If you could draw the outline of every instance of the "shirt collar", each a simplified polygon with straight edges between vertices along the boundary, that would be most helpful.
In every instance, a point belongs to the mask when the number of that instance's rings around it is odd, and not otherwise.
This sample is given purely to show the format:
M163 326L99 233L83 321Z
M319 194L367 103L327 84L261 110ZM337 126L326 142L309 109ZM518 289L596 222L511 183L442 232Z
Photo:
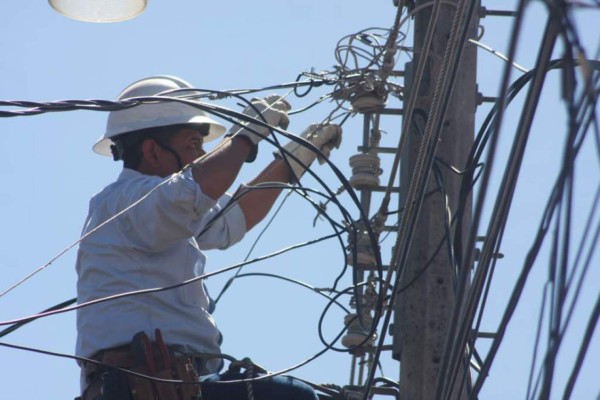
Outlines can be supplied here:
M117 181L122 181L136 178L145 175L135 170L128 168L123 168L117 179Z

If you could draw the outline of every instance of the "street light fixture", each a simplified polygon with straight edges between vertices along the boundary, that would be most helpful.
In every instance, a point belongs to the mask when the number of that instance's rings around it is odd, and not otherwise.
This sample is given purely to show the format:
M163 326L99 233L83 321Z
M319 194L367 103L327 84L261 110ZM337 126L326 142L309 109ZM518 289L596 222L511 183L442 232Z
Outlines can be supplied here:
M147 4L147 0L48 0L51 7L64 16L74 19L87 22L117 22L127 20L135 17L144 11Z

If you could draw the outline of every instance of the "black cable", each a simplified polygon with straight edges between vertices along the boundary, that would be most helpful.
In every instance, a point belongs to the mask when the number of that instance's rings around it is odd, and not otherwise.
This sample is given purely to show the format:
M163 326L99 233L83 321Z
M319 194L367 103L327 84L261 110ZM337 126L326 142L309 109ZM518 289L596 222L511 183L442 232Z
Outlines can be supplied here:
M250 248L244 259L246 261L263 235L270 226L284 205L286 200L292 192L289 192L288 194L280 204L275 211L265 226L261 231L253 244ZM217 304L222 296L228 289L236 278L241 274L241 268L239 268L234 275L225 284L217 296L214 300L215 305Z
M127 108L142 104L145 102L170 101L182 103L198 108L227 120L233 123L239 124L239 122L231 118L233 116L248 122L252 122L268 129L277 131L287 137L303 145L308 147L319 156L324 158L338 178L342 179L342 183L349 188L350 186L341 173L334 164L325 157L322 152L309 142L290 134L278 128L273 128L265 122L238 112L221 107L200 103L183 98L173 97L148 96L146 97L138 97L126 100L113 102L105 101L100 102L110 105L110 111L114 107ZM45 268L84 238L85 236L63 251L59 255L27 277L1 294L3 295L35 274ZM327 190L332 194L325 183L312 171L308 167L307 171ZM278 147L286 153L277 142L277 139L266 138L264 139ZM192 92L205 89L178 89L170 92ZM37 104L42 106L49 103L16 102L8 102L14 105L13 103L22 103L26 105ZM66 104L70 106L71 101L57 102L58 105ZM144 199L160 185L154 188L146 195L141 198L138 202ZM356 205L360 204L356 196L351 196ZM58 110L50 108L39 112L56 111ZM64 111L68 108L60 106L58 111ZM98 226L108 222L115 218L110 218ZM100 108L96 111L105 111ZM217 93L222 93L224 92L213 91ZM254 107L251 103L245 100L249 104ZM264 135L254 132L260 136ZM292 157L297 160L294 156L287 154ZM88 100L83 103L89 103ZM99 101L93 101L94 104ZM183 168L189 168L189 165ZM120 216L120 213L114 216ZM121 212L128 210L127 208Z
M351 312L335 299L333 299L325 294L320 290L303 282L296 280L273 274L261 273L245 273L238 275L238 278L257 276L270 277L280 279L305 287L329 300L330 304L335 304L347 313ZM74 359L83 362L88 362L101 365L107 368L120 369L110 365L99 362L95 360L60 353L56 353L27 347L11 345L6 343L0 343L0 346L5 346L21 350L25 350L53 356ZM19 323L11 326L0 333L0 337L2 337L26 324L27 323L33 321L33 319L28 321ZM61 309L69 305L74 303L77 299L71 299L50 308L44 311L45 312ZM146 375L139 374L140 377L147 378L154 381L155 379ZM161 382L169 382L172 380L156 380ZM128 373L128 370L122 370L122 372ZM172 382L180 382L176 380Z
M435 179L436 179L444 204L444 226L447 238L448 256L452 270L453 286L455 290L457 286L456 280L458 276L458 266L456 262L453 245L453 236L451 227L451 223L453 219L448 197L445 187L444 181L439 167L435 161L432 166Z
M593 230L592 227L592 219L596 212L600 206L600 186L598 186L590 212L588 213L589 217L585 227L583 229L584 234L580 241L581 244L573 262L573 270L566 286L568 290L571 287L575 278L575 274L581 259L582 260L584 248L589 236ZM589 249L587 256L584 262L583 270L580 275L579 279L575 288L575 292L565 320L561 330L565 331L573 315L575 306L589 266L590 266L593 253L600 236L600 224L596 226L596 227Z
M271 258L276 256L298 248L314 244L338 236L333 234L288 247L271 253L267 255L255 258L246 262L239 263L219 270L201 275L173 285L162 287L145 289L122 293L117 294L93 300L73 306L62 308L62 309L44 312L30 316L6 321L0 321L0 326L17 324L31 321L37 319L59 314L94 305L127 297L160 292L170 290L220 274L237 268L241 265L247 265Z
M556 60L559 62L553 62L553 63L549 69L552 69L561 67L563 63L562 64L562 60ZM516 95L516 91L515 91L512 96L514 96L515 93ZM516 87L516 85L513 85L513 87ZM481 135L478 136L481 137ZM525 78L527 78L526 76ZM485 302L485 299L484 300Z
M539 387L543 384L542 380L544 377L544 373L545 371L543 367L538 371L537 378L535 379L535 383L532 387L533 380L533 376L535 368L535 363L534 363L537 359L539 349L538 347L541 340L542 332L541 334L542 327L542 323L544 319L543 311L545 311L547 290L551 288L550 282L548 285L544 290L542 298L544 302L542 305L542 309L539 314L538 329L536 336L535 346L533 349L533 358L531 364L530 375L528 383L527 399L535 399ZM542 364L544 364L547 357L543 357ZM546 352L546 356L549 354Z
M253 186L246 186L246 190L234 194L226 205L208 222L203 229L197 236L200 236L208 231L217 220L232 207L241 198L253 190L286 189L297 193L310 203L319 213L329 221L334 228L338 228L342 230L346 230L348 226L352 226L354 222L351 218L347 209L339 204L339 210L344 217L345 223L341 224L333 220L327 213L323 212L319 206L307 193L312 193L328 199L332 199L329 196L317 190L310 188L301 188L292 184L272 182L274 183L265 183Z
M194 96L198 98L208 98L212 100L215 100L233 96L240 98L244 95L273 90L288 89L293 88L295 93L298 87L308 86L311 88L326 85L334 85L337 81L326 77L322 74L318 75L311 75L310 80L301 81L298 79L293 82L274 85L259 88L237 89L225 91L210 90L204 89L197 89L205 92L207 94Z
M322 96L317 100L307 106L304 107L300 109L292 110L288 112L288 115L293 115L304 112L312 108L329 98L331 98L331 94L327 94Z
M230 115L237 115L246 120L250 120L262 126L271 127L264 122L240 113L220 107L211 106L191 101L187 99L167 97L163 98L159 96L150 96L144 98L140 97L127 100L114 102L102 101L102 102L127 108L132 106L141 104L145 101L174 101L189 105L210 112L208 109L213 109L212 113L237 124L237 121L231 120ZM130 205L113 216L102 222L82 236L81 238L63 250L49 261L20 281L10 287L6 290L0 293L0 298L47 267L88 236L93 233L98 229L121 215L140 203L162 185L177 175L175 173L171 178L163 181ZM60 104L67 103L71 101L65 101L56 103ZM28 105L32 102L19 102ZM35 103L38 104L48 104L46 103ZM99 112L104 109L98 109ZM61 108L59 111L63 111Z
M582 282L588 267L595 245L592 245L583 271L575 291L574 299L573 299L565 321L557 338L558 342L566 330L579 294ZM585 233L580 242L581 244L574 262L573 273L574 274L578 264L588 235L591 230L590 227L592 216L596 213L598 195L600 194L600 189L596 194L596 201L594 201L589 215L588 222L584 231ZM567 150L566 153L568 158L574 158L583 142L583 136L580 140L574 143L571 151ZM593 98L589 99L593 104L587 109L590 109L592 114L588 118L594 121L597 119L593 113L597 99ZM585 133L589 124L572 123L573 129L584 127L583 129L578 130ZM546 360L549 357L555 357L558 350L558 346L553 347L551 352L547 353ZM571 285L571 279L570 277L564 290L565 291L564 296L566 296L566 292ZM597 229L593 241L594 243L598 241L598 237L600 230ZM578 117L584 120L586 119L585 114ZM562 301L559 304L562 309L563 306ZM570 149L568 145L566 149ZM547 388L543 389L547 392ZM576 134L571 136L577 136ZM546 382L546 388L548 385Z
M0 338L1 338L11 333L29 323L33 321L38 318L35 318L30 320L14 324L0 331ZM44 310L40 313L52 312L51 311L62 309L76 303L77 299L73 298L68 300L67 300Z
M547 290L548 288L546 284L543 290L541 305L541 310L540 310L537 324L536 335L533 347L532 348L532 358L528 381L528 384L526 394L526 399L530 399L533 394L536 390L538 384L537 380L535 385L532 389L533 378L535 367L537 360L537 352L540 341L541 341L542 325L544 318L546 302Z
M32 352L60 358L64 358L77 361L82 364L90 364L97 365L110 370L117 370L123 373L152 381L161 383L184 384L198 384L198 381L187 381L167 379L154 377L130 370L103 363L93 359L73 355L62 353L49 351L35 348L0 342L0 346L19 350ZM228 355L220 355L225 358Z
M346 224L342 226L331 219L329 215L310 198L307 196L307 192L311 192L317 194L326 198L331 199L325 195L313 189L309 189L305 188L301 190L296 186L284 184L274 184L272 185L261 185L261 187L247 187L252 190L285 187L296 192L306 199L317 211L321 215L325 217L331 225L333 230L338 236L340 246L343 250L343 263L344 265L341 273L335 281L333 288L335 289L339 280L347 268L348 261L347 260L345 250L345 246L341 238L341 234L348 231L348 227L352 227L354 223L351 218L349 213L341 204L339 209L345 217ZM243 196L248 193L248 190L235 195L228 204L207 223L204 229L200 234L206 232L214 222L236 202ZM227 286L230 284L228 280Z
M485 362L482 368L482 372L475 384L474 389L474 396L478 393L488 372L495 354L497 351L506 329L506 327L513 313L521 293L525 284L526 279L540 249L547 231L549 222L555 210L555 205L558 201L561 189L564 185L568 171L563 168L560 172L555 183L551 196L545 209L543 219L533 244L528 254L521 273L513 290L506 310L499 326L497 335L492 344ZM585 131L586 127L590 123L588 118L588 122L579 125L579 131ZM581 142L573 151L577 153L581 146Z
M591 315L586 328L582 344L579 349L574 367L567 382L563 395L563 399L567 400L571 398L571 394L589 347L600 315L600 295L596 301L595 307Z
M489 126L490 122L497 120L500 101L500 99L488 115L481 128L473 147L467 163L467 171L469 171L469 165L473 165L480 157L485 144L491 133L492 132ZM533 70L520 78L512 84L508 92L508 104L531 78L535 71ZM548 70L561 68L564 62L563 60L554 60L548 65ZM458 255L462 248L460 241L460 236L457 236L457 243L455 247ZM463 189L461 192L462 202L464 202L469 192ZM468 180L468 179L463 182L463 188ZM592 61L590 64L595 65L597 62Z
M133 99L137 103L121 104L120 107L127 107L143 103L145 101L174 101L179 102L203 109L209 113L216 114L225 119L229 119L230 116L235 116L240 118L257 124L272 129L269 125L263 122L235 112L227 109L201 104L184 99L178 98L167 98L147 97ZM326 162L330 164L337 176L349 187L348 182L344 182L345 178L330 161L326 159ZM375 241L374 236L369 227L367 227L367 231L372 241ZM351 197L356 204L359 204L358 200L352 191L350 193ZM283 133L284 135L297 142L302 140L289 135ZM50 313L42 313L41 315L37 315L35 318L48 315L52 315L58 312L54 312ZM377 265L381 265L380 256L377 251L376 257L378 261ZM110 297L98 300L106 301L114 299L115 295ZM151 291L146 290L136 292L135 294L147 293ZM318 154L321 154L320 150L316 148L311 149ZM134 293L117 295L123 297L129 295L133 295ZM197 278L205 278L209 275L205 275ZM314 147L309 142L309 147ZM321 182L325 188L327 191L327 187ZM319 177L314 174L318 181ZM283 132L278 129L274 129L280 131L281 134ZM264 138L269 142L269 138ZM60 312L69 311L68 309ZM366 219L363 213L362 217ZM313 173L310 170L307 172ZM82 305L77 306L82 308ZM237 121L233 121L232 122L237 123ZM376 249L378 247L372 246ZM163 290L162 288L158 290Z
M306 288L324 297L337 305L344 311L347 313L351 313L348 309L340 303L333 299L329 296L323 293L325 291L331 291L328 289L320 289L301 281L285 277L280 275L258 272L252 273L242 273L237 276L237 278L250 277L256 276L265 277L269 277L283 280Z
M267 379L272 376L276 375L280 375L294 370L299 368L311 362L322 355L331 350L331 346L327 345L326 344L325 348L314 354L314 355L303 361L285 369L266 375L258 377L253 379L253 381ZM331 343L337 342L345 332L345 326L337 336L333 339ZM342 294L353 289L352 287L341 292L336 295L336 299ZM248 380L233 380L227 382L234 383L245 382ZM328 306L333 303L329 301Z
M282 131L288 138L310 149L323 159L329 166L339 180L346 189L352 201L356 206L359 212L360 220L363 224L368 236L374 250L374 254L378 268L378 273L382 276L381 267L382 263L379 249L377 245L377 238L371 227L368 223L368 218L360 205L360 202L354 191L354 190L346 178L341 172L328 158L324 156L320 150L310 143L298 137L291 135L287 135ZM307 170L315 179L321 183L328 192L332 199L336 199L335 195L322 181L318 175L307 169ZM283 154L287 157L292 157L296 162L300 161L292 154L288 153L285 149L281 149ZM348 114L342 122L342 123L348 118ZM353 230L355 227L353 223L353 225Z
M320 341L330 350L337 352L347 353L354 349L334 347L334 345L354 320L358 319L358 315L351 320L345 323L339 335L337 335L335 339L330 342L326 341L323 335L322 328L324 319L329 309L334 302L336 300L343 295L355 290L357 286L366 286L367 282L363 282L345 289L337 293L325 307L322 312L318 324L318 332ZM377 324L373 323L365 335L365 339L353 348L359 348L369 341L374 333L375 333Z
M391 387L394 387L399 389L400 387L399 383L395 381L385 377L374 378L373 382L374 384L382 382L381 383L385 384L381 386Z
M311 92L314 86L314 81L312 78L309 80L309 84L308 87L304 93L299 93L298 90L298 86L295 86L293 89L295 96L299 98L305 97L307 95ZM296 80L297 83L303 75L304 74L299 74Z
M549 275L553 290L551 294L550 323L547 347L551 350L546 353L544 364L544 378L541 390L541 398L549 397L556 364L556 356L562 342L562 336L560 330L564 302L566 294L565 285L570 245L570 233L572 225L573 187L573 172L575 164L575 158L572 150L576 137L576 113L573 107L573 92L567 88L563 88L563 94L567 102L569 126L569 132L565 146L562 165L570 171L566 178L564 187L562 191L562 199L559 206L551 258ZM569 62L563 70L563 75L568 76L573 63Z
M539 101L539 94L541 90L550 60L551 51L554 47L557 36L556 27L552 19L549 19L541 48L539 52L535 77L529 91L525 106L517 130L518 134L514 141L508 165L501 184L500 194L492 212L492 219L481 254L479 266L475 278L469 304L471 309L476 298L480 296L481 283L486 271L489 267L488 262L495 247L501 242L498 238L503 231L509 210L508 206L513 198L516 182L529 132L531 127L532 117ZM454 345L462 348L465 335L465 326L460 329ZM467 321L462 322L471 325L471 315L468 310L466 314ZM454 361L459 357L457 348L454 352ZM472 393L476 395L478 388L476 384ZM482 372L486 365L484 364Z
M454 334L457 330L459 323L459 307L455 307L449 329L449 333L445 345L445 354L440 365L440 373L437 385L437 395L441 398L451 393L446 379L450 374L457 373L459 360L464 354L463 342L462 338L466 337L464 322L461 331L462 335L460 339L456 338ZM468 260L462 265L461 276L458 281L459 285L457 291L456 304L464 304L463 299L466 294L464 287L467 281L466 277L470 267L475 240L475 232L481 213L482 200L485 198L490 171L484 172L484 184L479 194L479 200L476 208L474 221L476 221L471 232L467 243L469 254ZM511 43L509 47L509 61L513 61L516 48L516 40L520 31L523 13L518 13L515 22L515 27L511 36ZM504 90L508 85L510 73L507 65L501 86L501 98L499 101L502 105L500 108L502 113L504 108ZM467 29L464 28L461 43L466 43L466 37ZM471 2L469 15L471 15L476 2ZM525 1L520 2L519 10L522 11L525 6ZM490 156L489 166L493 165L493 152ZM462 224L457 225L457 231L462 232ZM500 117L497 123L498 131L502 120ZM482 254L485 254L486 246L484 246ZM492 148L495 149L496 139ZM449 384L453 385L454 381Z
M49 112L58 112L79 110L98 111L116 111L134 107L140 104L139 102L174 101L173 98L166 96L156 96L155 100L143 100L142 97L115 101L95 99L89 100L64 100L48 102L38 102L23 100L8 101L4 100L0 100L0 107L11 107L28 108L28 110L0 110L0 117L7 117L30 116L37 115ZM210 89L194 88L184 88L176 89L165 92L174 94L185 92L195 92L195 94L187 97L190 99L195 98L209 98L216 99L228 97L236 97L242 99L249 104L251 103L244 99L242 95L269 90L296 88L302 86L307 86L316 87L323 84L332 85L336 82L325 78L319 81L312 77L309 81L299 81L291 83L269 86L257 89L243 89L228 91L222 91ZM153 96L145 96L144 99ZM197 92L204 92L202 95Z
M19 350L32 352L60 358L64 358L76 361L81 364L90 364L97 365L109 370L116 370L127 375L131 375L140 378L159 383L176 384L180 385L185 384L197 385L203 383L198 381L186 381L175 379L168 379L160 378L140 373L130 369L121 368L92 359L63 353L49 351L35 348L0 342L0 346ZM304 365L322 355L327 350L325 349L305 361L290 368L276 372L260 376L238 380L234 380L214 382L222 385L233 384L243 382L250 382L262 380L285 373ZM223 353L217 354L202 354L203 357L224 359L233 362L240 361L233 357Z
M448 238L448 229L445 234L441 239L433 254L425 264L411 280L402 287L398 289L398 292L401 293L411 287L423 274L432 264L441 248ZM450 226L450 229L458 218L459 212L457 212L453 217ZM481 173L474 178L475 179L472 183L471 188L474 186ZM458 211L462 210L464 207L464 203L462 203L462 206L459 206ZM438 189L431 190L431 194L436 193Z
M545 365L554 361L559 350L561 341L565 334L574 311L574 308L580 293L584 278L591 263L593 252L600 237L600 225L598 225L595 230L589 252L586 260L570 306L567 312L567 316L564 320L559 316L555 317L554 324L553 333L549 336L552 340L548 347L552 350L547 352L545 359ZM596 201L592 203L592 208L588 222L584 231L584 237L581 239L578 253L573 263L573 273L574 275L587 238L590 232L591 219L596 210L598 197L600 193L600 187L596 196ZM553 306L561 310L564 306L564 299L567 295L571 285L571 278L569 281L562 289L561 298L559 298ZM546 378L542 390L542 394L548 393L548 378ZM566 227L563 231L567 234L569 231ZM548 368L545 366L544 370L548 375Z
M465 178L461 184L459 204L465 203L467 198L471 193L469 189L471 178L475 165L483 165L480 161L489 140L498 130L498 123L504 114L504 110L520 92L533 77L536 70L535 68L522 75L508 87L506 97L502 96L496 101L484 120L476 136L470 152L467 158L465 170ZM457 257L457 262L462 265L464 262L462 255L462 235L455 236L455 253ZM562 67L563 59L552 60L547 70L554 70ZM462 231L462 216L458 221L457 231ZM491 168L491 163L488 163Z

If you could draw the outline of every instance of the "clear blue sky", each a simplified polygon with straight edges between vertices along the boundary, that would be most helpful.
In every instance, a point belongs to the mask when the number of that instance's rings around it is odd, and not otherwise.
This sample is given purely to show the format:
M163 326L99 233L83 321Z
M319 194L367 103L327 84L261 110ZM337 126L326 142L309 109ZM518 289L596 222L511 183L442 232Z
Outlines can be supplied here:
M214 2L188 0L170 1L151 0L146 11L135 20L114 24L89 24L70 20L54 12L44 1L5 0L0 3L2 61L0 65L0 100L114 99L127 84L148 75L167 74L183 77L197 87L213 89L255 88L294 81L300 72L333 70L335 45L342 37L370 27L391 28L396 10L391 0L278 1L274 0ZM1 119L0 142L0 292L40 266L78 239L90 197L116 178L122 166L92 152L91 147L103 132L107 113L83 111ZM223 351L239 358L247 356L273 372L301 362L323 349L317 334L317 323L326 301L307 290L279 280L252 277L237 280L221 301L215 316L225 336ZM559 163L566 124L555 77L548 84L535 127L502 249L506 257L500 262L482 331L494 331L530 243ZM482 399L524 398L547 265L538 264L482 395ZM78 395L79 369L73 361L0 347L0 400L27 399L69 399ZM23 285L0 299L0 321L29 315L75 296L74 249ZM331 241L245 269L279 274L320 287L329 287L340 272L344 255L337 242ZM260 255L331 232L323 220L313 227L314 209L292 195L252 254ZM74 313L35 322L6 337L1 341L69 354L74 352L75 334ZM348 384L350 370L349 355L330 352L293 374L318 383ZM527 23L516 62L532 68L546 13L538 3L528 10ZM588 206L600 177L595 151L592 143L585 148L577 183L577 207ZM597 331L574 399L590 399L598 395L597 371L600 367L600 339ZM503 61L480 50L478 77L479 90L486 96L496 95ZM331 159L349 176L348 160L362 140L361 118L353 118L345 125L343 146ZM580 332L598 293L599 261L597 254L574 319L574 332ZM240 244L226 252L209 252L207 270L212 271L242 261L262 227L258 227ZM481 41L505 53L512 19L489 17L481 21L486 29ZM324 119L336 104L325 102L307 112L293 116L289 131L300 133L308 124ZM600 12L591 11L578 21L592 57L597 52ZM271 149L265 146L256 162L245 167L239 182L247 181L271 159ZM343 314L333 309L325 320L325 336L331 340L343 326ZM398 143L399 120L385 119L383 146ZM498 165L507 155L517 112L510 112ZM385 376L397 380L400 366L386 353L381 357ZM288 97L295 109L307 106L327 90L317 89L304 98ZM568 340L561 354L561 365L570 365L575 349ZM229 275L208 279L210 293L217 294ZM484 1L487 8L511 9L515 1ZM340 186L331 173L324 166L318 169L333 190ZM392 238L383 245L383 259L389 261ZM354 216L358 216L347 195L342 198ZM583 221L576 220L574 238L582 231ZM482 106L477 113L480 122L490 106ZM389 160L383 159L384 178L389 172ZM222 106L237 107L233 101L221 101ZM351 284L348 273L342 284ZM404 54L399 63L409 60Z

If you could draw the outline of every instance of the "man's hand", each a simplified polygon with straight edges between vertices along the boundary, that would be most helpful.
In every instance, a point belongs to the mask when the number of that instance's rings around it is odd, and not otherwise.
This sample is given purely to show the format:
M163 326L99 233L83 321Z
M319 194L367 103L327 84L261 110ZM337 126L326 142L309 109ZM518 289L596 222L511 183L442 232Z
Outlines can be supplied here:
M253 98L251 102L252 106L248 106L243 110L243 114L264 122L272 126L286 129L289 124L289 119L287 113L291 108L290 104L278 95L274 94L266 96L264 99ZM246 122L241 122L239 125L237 124L230 129L226 136L232 136L236 135L247 137L255 145L262 139L269 134L269 129L259 124Z
M323 154L318 154L308 147L294 141L290 142L283 147L283 151L277 155L281 158L285 157L289 163L293 173L292 180L298 180L317 157L319 155L319 162L323 164L325 158L329 157L331 150L340 146L342 138L342 130L339 125L331 124L312 124L299 136L314 145ZM287 154L290 154L299 160L297 161Z

